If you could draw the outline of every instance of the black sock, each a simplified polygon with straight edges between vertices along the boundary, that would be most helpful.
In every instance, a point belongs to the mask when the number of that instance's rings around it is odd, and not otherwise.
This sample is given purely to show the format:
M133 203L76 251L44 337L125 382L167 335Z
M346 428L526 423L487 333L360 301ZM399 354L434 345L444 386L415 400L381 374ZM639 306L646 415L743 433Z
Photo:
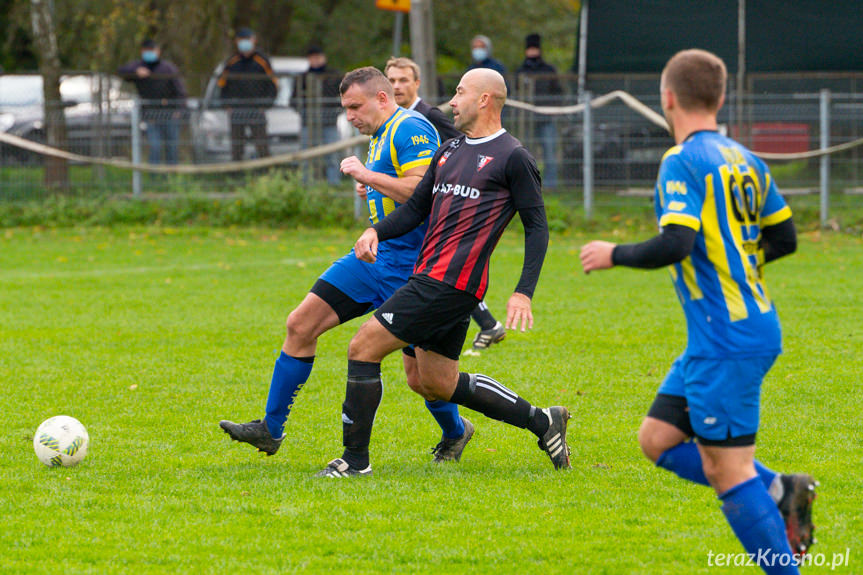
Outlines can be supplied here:
M345 399L342 410L344 453L342 457L348 464L357 469L365 469L369 464L369 446L374 418L382 397L383 389L380 371L380 364L376 363L348 360L348 373Z
M481 330L487 330L493 328L497 322L493 315L492 315L484 301L481 301L478 305L471 313L471 317L479 326Z
M532 405L495 380L482 374L468 374L460 371L458 382L450 401L480 412L488 417L502 421L520 428L528 427Z
M550 426L550 421L548 416L539 408L532 406L530 412L527 428L541 439L545 434Z

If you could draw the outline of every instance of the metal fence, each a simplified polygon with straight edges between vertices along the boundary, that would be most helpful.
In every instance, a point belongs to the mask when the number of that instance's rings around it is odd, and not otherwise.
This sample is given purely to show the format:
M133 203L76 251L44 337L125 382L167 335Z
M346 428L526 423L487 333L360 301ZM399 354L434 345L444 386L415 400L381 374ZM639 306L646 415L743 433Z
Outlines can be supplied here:
M338 108L338 98L321 96L320 84L300 85L296 76L286 76L275 99L259 103L225 101L212 91L210 82L201 81L203 96L189 99L179 107L160 101L141 101L132 86L113 76L101 74L69 74L61 83L62 102L43 107L41 78L35 75L0 75L0 132L46 143L46 113L65 119L65 136L58 147L84 156L163 164L206 165L289 153L338 141L356 135ZM503 124L537 156L547 188L582 189L585 171L585 142L590 141L593 182L598 194L651 188L661 156L673 143L665 130L619 101L591 110L589 133L585 133L585 116L581 113L555 113L561 107L578 103L575 76L558 76L559 91L541 77L508 77L510 99L555 108L543 113L508 106ZM720 118L724 129L757 152L799 153L863 138L863 82L856 76L812 76L806 80L768 77L750 79L747 95L739 102L733 84ZM63 180L67 193L83 194L177 191L230 192L242 178L260 173L238 162L236 176L227 179L221 172L190 175L137 174L127 168L78 162L62 162ZM4 143L0 144L0 200L40 197L45 191L46 172L54 162L45 155ZM625 90L655 111L659 111L658 76L596 77L587 85L594 97L613 90ZM816 189L823 183L820 159L801 159L770 164L784 189ZM336 170L339 158L355 152L363 159L365 149L352 149L285 165L285 169L299 170L309 184L323 182L351 188ZM862 153L856 148L829 158L831 189L859 193ZM441 93L450 93L458 78L443 78ZM828 106L823 108L821 86L830 87Z

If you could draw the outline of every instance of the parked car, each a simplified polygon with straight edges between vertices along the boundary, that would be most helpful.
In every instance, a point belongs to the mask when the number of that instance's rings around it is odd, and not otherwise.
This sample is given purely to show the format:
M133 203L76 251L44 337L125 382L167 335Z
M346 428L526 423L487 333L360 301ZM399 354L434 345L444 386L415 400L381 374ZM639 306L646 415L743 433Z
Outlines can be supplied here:
M594 162L594 179L601 184L628 185L652 185L658 175L658 167L663 155L675 143L666 130L648 123L628 124L616 122L601 122L594 125L593 138ZM564 163L564 178L570 182L580 182L582 177L583 161L583 124L578 121L567 126L562 132Z
M272 106L266 110L268 136L270 153L274 155L288 153L299 150L301 142L302 120L298 110L296 91L298 77L309 70L307 58L275 56L270 58L273 70L279 80L278 92ZM197 111L192 122L192 128L197 161L203 163L231 161L230 127L224 103L221 99L220 89L217 82L223 70L223 64L219 64L213 72L210 78L204 95L197 105ZM339 132L343 138L348 137L354 133L343 112L339 118ZM254 157L254 145L250 142L246 143L245 157Z
M67 135L66 150L83 155L114 156L127 155L131 137L130 121L133 98L131 94L123 89L121 78L107 75L70 75L62 77L60 85L61 105L66 121ZM0 131L42 143L46 142L43 89L42 75L26 74L22 75L0 75ZM0 151L0 159L17 163L40 163L43 156L12 146L4 145Z

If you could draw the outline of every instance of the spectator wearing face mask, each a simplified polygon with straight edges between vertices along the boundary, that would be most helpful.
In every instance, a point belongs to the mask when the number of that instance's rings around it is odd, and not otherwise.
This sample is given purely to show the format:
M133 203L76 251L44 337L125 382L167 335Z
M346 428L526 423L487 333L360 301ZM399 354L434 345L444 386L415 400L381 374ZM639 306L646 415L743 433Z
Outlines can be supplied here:
M532 33L525 38L525 59L516 72L518 91L521 98L540 106L553 106L561 104L564 91L558 78L556 68L542 59L540 34ZM552 188L557 187L557 130L554 116L536 114L533 119L534 141L542 147L543 170L542 174L544 187Z
M269 148L267 138L267 121L265 112L266 108L271 107L277 94L278 80L273 71L268 57L257 49L257 39L255 34L250 28L240 28L236 34L236 52L225 61L223 70L218 80L221 101L227 109L231 127L231 135L232 161L239 161L243 159L245 144L249 138L254 144L257 157L269 157Z
M472 61L467 70L478 68L489 68L499 72L502 76L506 77L506 68L500 61L492 57L492 45L491 41L487 36L481 35L475 35L471 41L471 55Z
M178 160L178 146L180 122L186 106L187 92L181 75L176 65L169 61L162 59L160 46L153 39L146 39L141 44L141 58L121 66L118 71L118 75L134 83L141 99L141 116L146 128L146 132L149 148L149 163L154 164L162 163L162 153L166 164L176 164Z

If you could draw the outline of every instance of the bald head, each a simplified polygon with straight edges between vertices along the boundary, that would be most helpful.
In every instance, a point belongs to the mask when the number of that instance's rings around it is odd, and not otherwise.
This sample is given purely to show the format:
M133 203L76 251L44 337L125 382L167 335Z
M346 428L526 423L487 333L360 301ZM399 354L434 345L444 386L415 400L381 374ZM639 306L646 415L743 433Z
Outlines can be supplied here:
M494 106L498 112L502 109L505 103L507 95L507 88L503 76L496 71L488 68L478 68L467 71L462 77L462 81L470 85L480 94L487 93L491 98Z
M478 138L493 134L501 129L501 112L506 100L507 90L503 77L496 71L485 68L477 68L466 72L462 77L456 89L456 94L449 103L453 111L454 124L456 128L473 138Z

